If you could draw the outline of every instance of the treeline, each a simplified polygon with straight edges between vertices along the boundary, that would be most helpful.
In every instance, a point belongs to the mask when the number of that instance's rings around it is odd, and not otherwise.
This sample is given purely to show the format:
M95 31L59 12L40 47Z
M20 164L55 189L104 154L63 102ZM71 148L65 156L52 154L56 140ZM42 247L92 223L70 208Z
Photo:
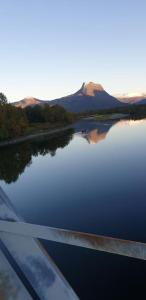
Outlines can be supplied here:
M141 118L146 117L146 105L130 104L129 106L128 104L122 107L112 108L106 109L102 109L95 111L91 111L80 113L78 113L78 117L83 117L91 115L102 115L104 114L108 116L108 114L120 113L127 114L128 114L130 118L138 119Z
M4 94L0 93L0 139L1 141L18 137L28 133L31 130L28 130L32 127L32 123L37 129L37 127L35 124L39 123L41 129L41 124L46 123L46 128L48 128L54 126L62 126L70 123L74 121L76 116L72 113L67 112L65 109L57 105L51 106L47 104L42 106L38 105L34 106L30 106L24 109L18 108L10 104L8 104L6 96Z
M114 108L110 109L102 110L102 112L99 112L104 114L119 113L127 114L132 118L137 118L146 116L146 105L130 104L132 105L125 105L124 107Z
M69 123L73 121L75 116L73 115L75 114L67 112L64 108L58 105L50 106L47 104L46 104L42 106L41 105L29 106L25 108L25 112L28 120L30 123L38 123L36 122L43 123L47 122L52 123Z

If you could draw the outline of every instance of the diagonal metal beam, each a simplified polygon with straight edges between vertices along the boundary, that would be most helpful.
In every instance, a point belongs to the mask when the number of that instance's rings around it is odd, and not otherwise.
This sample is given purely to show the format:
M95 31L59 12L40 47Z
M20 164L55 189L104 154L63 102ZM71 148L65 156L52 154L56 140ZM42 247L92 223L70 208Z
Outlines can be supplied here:
M4 250L3 252L6 256L6 253L10 264L13 262L12 266L14 270L19 276L19 278L32 295L33 293L33 299L50 300L58 299L63 300L75 300L79 299L75 292L59 270L54 262L37 239L33 239L32 237L4 232L0 231L0 250ZM10 221L11 223L16 222L23 222L22 218L18 215L10 200L4 192L0 186L0 220ZM0 273L2 268L0 263ZM23 299L25 297L19 297L19 299ZM1 293L0 298L1 300Z
M19 299L28 300L33 300L32 296L31 296L26 288L23 284L19 277L7 259L5 255L0 248L0 299L15 300L21 300Z
M38 225L21 222L0 221L0 231L5 233L9 233L26 237L30 237L42 239L66 244L71 245L82 247L95 250L107 252L120 255L131 257L139 259L146 260L146 243L137 242L133 241L120 239L109 237L92 234L72 231L63 229L47 227L47 226Z

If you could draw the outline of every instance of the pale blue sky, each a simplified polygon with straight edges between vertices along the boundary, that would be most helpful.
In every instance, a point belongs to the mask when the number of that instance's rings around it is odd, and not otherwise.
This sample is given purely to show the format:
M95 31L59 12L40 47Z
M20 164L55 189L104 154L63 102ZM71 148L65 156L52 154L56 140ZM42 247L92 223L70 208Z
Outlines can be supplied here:
M69 94L79 89L83 81L94 81L102 84L107 91L113 94L124 92L146 91L146 0L89 0L11 0L0 0L0 90L6 94L9 100L19 100L30 95L43 99L51 99Z

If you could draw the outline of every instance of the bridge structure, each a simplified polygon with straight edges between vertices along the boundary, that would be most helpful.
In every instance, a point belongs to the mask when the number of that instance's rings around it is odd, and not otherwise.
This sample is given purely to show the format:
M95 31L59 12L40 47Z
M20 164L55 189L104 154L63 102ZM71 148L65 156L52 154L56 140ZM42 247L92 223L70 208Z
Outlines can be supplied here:
M138 242L91 234L44 226L26 223L17 213L11 202L2 189L0 187L0 299L13 300L28 300L32 299L45 300L73 300L80 299L59 270L55 263L43 247L40 240L46 240L90 249L96 251L102 251L135 258L138 259L146 260L146 244Z

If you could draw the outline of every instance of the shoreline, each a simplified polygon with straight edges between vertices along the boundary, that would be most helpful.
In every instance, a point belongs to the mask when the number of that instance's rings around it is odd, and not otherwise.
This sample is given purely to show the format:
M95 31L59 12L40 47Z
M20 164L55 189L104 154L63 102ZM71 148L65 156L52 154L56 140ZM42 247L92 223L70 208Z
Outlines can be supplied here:
M68 125L60 128L57 128L45 130L41 132L38 132L31 134L19 137L14 139L3 141L0 142L0 148L3 147L11 145L13 145L30 140L43 136L50 135L57 133L62 132L68 129L71 129L72 127L72 125Z
M43 130L39 132L33 133L19 137L14 139L2 141L0 143L0 148L17 144L27 141L32 140L39 137L50 135L57 133L62 132L68 129L74 128L74 126L76 122L73 123L66 126L55 128L53 129ZM87 117L81 118L79 119L82 120L94 120L94 121L102 123L102 122L119 120L123 118L129 117L128 116L128 114L112 114L112 116L105 118L98 119L98 117L92 115Z

